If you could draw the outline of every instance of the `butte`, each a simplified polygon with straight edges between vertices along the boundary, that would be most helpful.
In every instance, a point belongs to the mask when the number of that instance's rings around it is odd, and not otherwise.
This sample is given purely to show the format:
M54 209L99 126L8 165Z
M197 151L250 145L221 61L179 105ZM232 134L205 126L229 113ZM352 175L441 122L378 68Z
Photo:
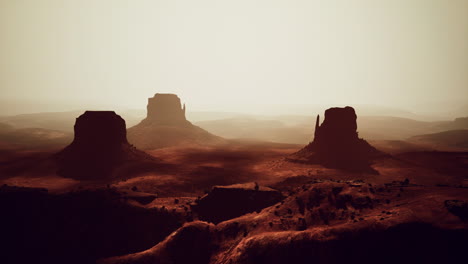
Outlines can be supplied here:
M343 108L331 108L326 110L324 122L320 125L320 117L317 115L314 140L301 150L290 157L290 160L295 161L314 164L319 164L329 168L334 168L355 171L370 172L377 173L370 166L374 159L384 156L385 154L376 149L365 140L358 137L357 126L357 115L352 107L347 106Z
M223 143L225 140L206 131L199 127L194 125L186 119L185 112L186 112L185 103L182 108L181 102L178 96L174 94L163 94L157 93L154 97L148 99L147 112L147 117L138 124L128 129L128 140L137 147L144 150L175 146L189 146L194 144L199 145L213 145Z
M55 155L58 165L58 174L65 177L73 178L83 180L102 180L115 178L115 173L117 169L134 164L140 164L143 162L155 163L156 159L142 151L137 149L128 143L127 138L125 120L112 111L87 111L77 118L74 127L75 134L73 142Z

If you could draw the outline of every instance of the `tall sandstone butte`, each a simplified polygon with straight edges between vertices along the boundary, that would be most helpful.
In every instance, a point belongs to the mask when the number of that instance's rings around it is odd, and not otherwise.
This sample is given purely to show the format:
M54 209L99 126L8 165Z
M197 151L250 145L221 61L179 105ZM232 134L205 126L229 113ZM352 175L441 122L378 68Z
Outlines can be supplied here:
M58 174L62 176L79 179L94 180L106 179L112 177L115 169L120 166L129 161L155 160L152 157L130 145L127 140L127 135L125 121L113 111L87 111L77 118L74 127L75 134L73 142L56 155L59 167Z
M347 106L343 108L331 108L326 110L324 122L320 125L319 122L319 116L317 116L315 135L314 140L304 148L292 156L292 160L296 159L310 163L316 163L321 164L327 167L344 169L357 170L361 171L364 170L372 171L370 164L373 159L383 154L370 145L367 141L358 137L357 126L357 115L352 107Z
M148 98L147 113L147 117L144 121L152 124L169 125L187 125L190 123L186 120L185 113L185 103L182 109L181 102L178 96L174 94L157 94L152 98Z
M179 97L174 94L162 94L158 93L153 97L148 99L147 112L147 117L135 126L128 129L128 135L129 141L137 147L143 149L154 149L173 146L186 146L192 144L204 144L202 145L218 144L224 142L223 139L208 132L186 120L185 111L186 111L185 104L182 106Z

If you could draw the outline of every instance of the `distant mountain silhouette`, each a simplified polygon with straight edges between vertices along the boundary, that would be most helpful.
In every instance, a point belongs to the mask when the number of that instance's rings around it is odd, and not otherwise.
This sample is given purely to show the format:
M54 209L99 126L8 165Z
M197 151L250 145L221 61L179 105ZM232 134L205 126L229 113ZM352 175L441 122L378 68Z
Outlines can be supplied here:
M411 137L408 141L420 144L432 146L436 148L461 148L468 149L468 129L463 129L461 130L451 130L438 133L420 135Z
M128 129L128 140L137 147L143 149L153 149L172 146L195 144L216 144L223 143L224 139L214 135L191 123L185 118L185 104L182 108L179 97L174 94L161 94L157 93L153 98L148 98L147 113L147 117L137 125Z

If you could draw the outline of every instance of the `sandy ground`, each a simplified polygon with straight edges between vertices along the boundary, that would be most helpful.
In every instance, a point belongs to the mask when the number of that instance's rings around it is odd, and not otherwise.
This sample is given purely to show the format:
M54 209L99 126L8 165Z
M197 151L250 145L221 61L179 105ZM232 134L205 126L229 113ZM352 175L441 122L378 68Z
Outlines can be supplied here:
M468 153L464 152L410 152L396 155L375 161L373 167L380 174L355 173L326 168L319 165L304 164L291 162L286 159L289 155L300 149L299 145L257 143L243 143L226 145L215 147L201 146L175 147L153 150L148 153L162 160L170 168L159 171L156 169L140 173L125 175L125 178L115 179L105 183L121 189L130 189L135 187L144 192L157 194L161 197L182 196L198 196L209 190L215 185L226 185L247 182L257 182L262 185L270 186L291 177L304 176L310 179L359 180L375 184L408 179L413 183L427 186L446 185L454 186L466 184L466 180L468 176ZM65 192L73 189L99 185L104 183L84 182L75 179L63 178L56 174L56 165L51 157L55 153L50 151L40 152L22 152L10 152L4 156L0 164L0 184L45 188L52 192Z

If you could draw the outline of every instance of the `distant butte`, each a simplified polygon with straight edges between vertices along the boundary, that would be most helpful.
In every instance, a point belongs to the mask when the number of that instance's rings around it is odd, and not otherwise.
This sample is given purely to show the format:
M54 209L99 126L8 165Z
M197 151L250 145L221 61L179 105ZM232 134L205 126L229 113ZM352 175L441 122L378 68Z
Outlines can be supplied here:
M375 172L370 166L371 160L384 154L373 147L366 141L358 137L357 126L357 117L354 108L348 106L343 108L335 107L326 110L324 122L320 125L320 116L317 117L315 128L315 135L314 140L300 151L292 155L292 160L300 161L308 163L315 163L323 165L327 167L352 170Z
M87 111L77 118L74 127L75 136L73 142L56 155L59 167L58 174L62 176L77 179L96 180L107 179L113 176L114 169L129 161L142 161L146 160L151 161L156 159L130 145L127 140L125 120L112 111Z
M187 120L185 115L186 111L185 104L182 106L181 102L178 96L174 94L162 94L158 93L153 97L148 99L147 112L147 117L135 126L128 129L128 135L129 141L137 147L143 149L154 149L172 146L187 146L193 144L199 144L207 145L223 143L224 139L214 135L193 124Z
M147 116L143 122L154 124L167 125L189 125L190 122L186 121L185 110L185 103L182 109L180 99L177 95L173 94L161 94L157 93L153 98L148 98L147 112Z

